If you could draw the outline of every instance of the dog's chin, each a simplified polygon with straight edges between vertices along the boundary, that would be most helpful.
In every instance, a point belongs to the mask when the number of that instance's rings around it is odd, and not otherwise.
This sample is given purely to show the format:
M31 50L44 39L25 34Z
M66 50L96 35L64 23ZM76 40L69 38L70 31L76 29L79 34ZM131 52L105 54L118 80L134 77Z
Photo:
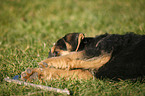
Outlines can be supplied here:
M62 56L70 54L70 52L68 51L62 51L60 54L60 56Z

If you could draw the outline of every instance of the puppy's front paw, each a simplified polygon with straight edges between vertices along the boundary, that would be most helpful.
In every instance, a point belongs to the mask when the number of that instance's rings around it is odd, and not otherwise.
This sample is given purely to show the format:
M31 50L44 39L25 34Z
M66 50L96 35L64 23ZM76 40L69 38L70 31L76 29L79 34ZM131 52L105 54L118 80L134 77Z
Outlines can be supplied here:
M23 72L21 74L21 79L24 81L32 81L38 79L42 78L41 77L41 71L43 71L39 68L36 69L28 68Z

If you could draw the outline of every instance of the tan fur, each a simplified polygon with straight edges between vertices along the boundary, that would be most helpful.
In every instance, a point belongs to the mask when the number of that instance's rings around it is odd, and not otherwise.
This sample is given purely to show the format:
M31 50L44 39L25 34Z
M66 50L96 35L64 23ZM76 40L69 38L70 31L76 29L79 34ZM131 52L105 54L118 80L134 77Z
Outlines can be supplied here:
M71 78L72 79L89 79L93 78L92 74L87 70L84 71L79 69L77 70L66 70L51 68L46 68L44 71L44 78L45 80L56 79L62 78L67 79Z
M48 68L42 68L28 69L32 71L32 73L28 74L27 71L21 73L23 74L21 74L22 78L20 79L30 81L38 78L38 79L43 80L41 79L46 80L57 79L62 78L67 79L71 78L72 79L89 79L93 78L93 75L87 70L79 70L81 69L75 70L64 70L60 69L50 68L46 67ZM37 73L37 75L34 75L34 73Z
M55 50L55 44L51 49L51 53L53 53Z
M84 34L80 33L78 39L78 43L77 47L75 51L78 51L81 41L82 40L84 39Z
M49 58L39 63L39 65L43 66L43 62L47 63L48 65L48 67L50 67L54 66L56 68L67 69L69 70L75 68L83 68L87 69L92 68L98 68L102 66L109 61L111 57L111 53L106 53L102 52L102 55L99 56L93 60L90 59L89 61L89 59L85 60L82 59L86 57L84 57L84 53L82 50L81 52L77 52L73 53L63 56Z
M70 51L72 50L72 46L63 39L63 41L64 41L67 48L67 51L71 52Z
M109 61L111 57L111 52L110 54L102 52L102 55L99 56L95 58L96 57L89 59L83 59L85 58L84 51L79 51L81 52L73 52L70 54L63 56L55 57L46 59L39 63L39 66L43 67L41 68L35 68L33 69L29 68L25 70L27 71L22 72L21 76L22 78L22 80L26 80L29 81L33 79L37 79L35 78L38 77L38 79L43 79L47 80L54 79L59 79L61 77L66 79L70 78L74 79L78 78L79 79L88 79L93 78L93 76L88 70L84 70L86 71L80 69L74 70L70 70L74 68L92 69L97 69L99 68ZM54 68L49 68L51 67L56 67ZM63 70L63 69L67 69L68 70Z

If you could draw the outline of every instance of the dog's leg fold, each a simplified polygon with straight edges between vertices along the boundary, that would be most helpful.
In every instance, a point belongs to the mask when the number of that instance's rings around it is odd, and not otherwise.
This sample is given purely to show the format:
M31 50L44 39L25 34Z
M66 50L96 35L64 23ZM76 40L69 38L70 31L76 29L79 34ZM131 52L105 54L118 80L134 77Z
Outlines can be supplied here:
M106 53L104 54L100 55L102 56L92 58L87 60L73 60L68 63L68 66L71 68L69 69L77 68L90 69L97 69L104 65L105 64L109 61L111 57L111 52L110 54Z

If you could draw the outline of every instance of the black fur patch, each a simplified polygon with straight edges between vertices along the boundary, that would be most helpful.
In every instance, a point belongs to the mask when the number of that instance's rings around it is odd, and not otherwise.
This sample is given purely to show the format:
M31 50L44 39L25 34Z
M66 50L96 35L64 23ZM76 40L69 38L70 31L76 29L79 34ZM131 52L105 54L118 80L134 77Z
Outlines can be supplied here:
M100 55L101 53L101 51L108 52L108 53L113 52L110 61L100 68L99 70L95 71L95 76L98 78L104 78L119 79L117 78L124 79L130 79L140 77L144 77L145 73L145 35L139 35L131 33L127 33L129 34L121 35L113 34L101 35L96 37L93 42L88 45L85 50L88 57L95 57ZM99 41L99 44L97 44L98 43ZM97 45L96 47L96 43Z

